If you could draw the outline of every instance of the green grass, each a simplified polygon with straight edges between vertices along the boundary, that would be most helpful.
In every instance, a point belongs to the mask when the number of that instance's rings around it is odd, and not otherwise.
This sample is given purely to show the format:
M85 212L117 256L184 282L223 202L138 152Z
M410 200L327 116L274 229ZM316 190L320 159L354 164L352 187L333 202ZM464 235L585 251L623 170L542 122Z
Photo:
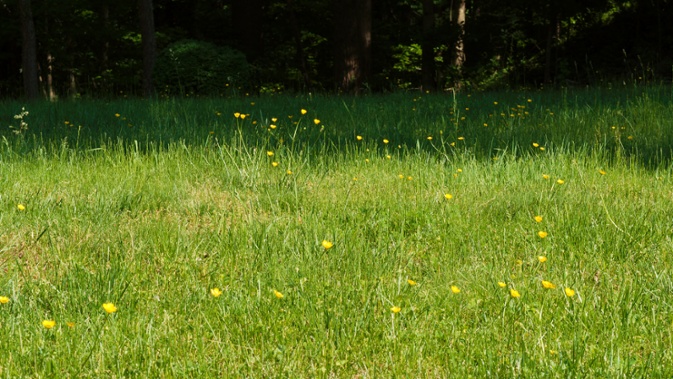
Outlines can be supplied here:
M673 241L673 192L670 160L673 137L670 90L664 87L570 92L492 93L454 96L278 97L252 99L28 103L28 130L16 136L7 128L0 144L0 295L10 298L0 309L0 377L436 377L670 377L673 373ZM0 103L0 123L16 125L21 103ZM119 311L108 315L101 306L112 301ZM42 320L56 320L54 329L43 328ZM552 281L556 289L543 289L541 280ZM327 251L321 244L324 239L335 244ZM222 289L219 298L210 295L213 288ZM235 118L233 112L250 114L245 119ZM276 129L267 128L277 116Z

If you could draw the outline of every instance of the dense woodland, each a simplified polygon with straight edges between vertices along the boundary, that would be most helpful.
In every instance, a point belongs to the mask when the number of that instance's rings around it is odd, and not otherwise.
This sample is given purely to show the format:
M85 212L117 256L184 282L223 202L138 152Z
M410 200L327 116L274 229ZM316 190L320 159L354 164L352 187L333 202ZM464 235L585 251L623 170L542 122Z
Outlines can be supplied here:
M669 0L415 0L4 0L0 0L0 98L45 98L133 96L218 96L235 94L298 91L357 93L376 91L412 90L485 89L508 87L545 88L566 86L621 85L647 82L671 82L673 70L673 1Z

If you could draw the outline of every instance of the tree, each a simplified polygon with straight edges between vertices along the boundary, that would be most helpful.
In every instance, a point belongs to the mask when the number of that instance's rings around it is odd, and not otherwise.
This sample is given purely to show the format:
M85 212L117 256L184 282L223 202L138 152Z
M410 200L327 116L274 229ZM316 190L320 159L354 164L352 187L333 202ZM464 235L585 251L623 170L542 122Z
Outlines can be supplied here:
M365 83L369 81L371 66L371 50L372 0L335 0L333 4L335 8L335 28L334 32L335 52L335 80L338 88L342 91L352 93L359 93Z
M138 4L142 44L143 67L142 80L142 86L144 97L151 97L154 92L152 77L157 55L156 48L156 41L154 19L153 4L153 0L138 0Z
M22 46L22 64L23 80L25 96L31 100L37 99L39 95L37 65L36 35L30 0L19 0L18 4L21 22Z
M259 25L263 23L263 6L261 0L232 0L232 22L234 35L238 43L237 48L245 54L249 62L254 62L261 55L263 47L262 27Z
M466 60L466 56L464 48L465 27L466 17L466 0L452 0L453 4L452 15L452 22L458 30L457 37L454 46L453 64L457 77L454 81L454 87L460 88L461 86L463 71L463 66Z

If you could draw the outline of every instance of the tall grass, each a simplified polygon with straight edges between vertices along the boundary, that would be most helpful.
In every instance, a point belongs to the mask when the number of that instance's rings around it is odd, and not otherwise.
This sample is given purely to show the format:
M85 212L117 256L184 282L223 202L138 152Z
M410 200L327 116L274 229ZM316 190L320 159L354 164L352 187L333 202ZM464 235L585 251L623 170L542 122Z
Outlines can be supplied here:
M358 98L315 97L202 100L37 103L28 105L28 130L17 136L7 130L0 146L0 294L9 300L0 306L0 370L1 376L228 377L670 377L673 372L671 341L672 196L670 158L670 97L664 88L547 93L491 93L457 97L399 94ZM12 123L21 103L0 104L3 123ZM119 311L108 315L101 306L112 301ZM42 320L55 320L54 329L42 327ZM544 289L542 279L556 287Z

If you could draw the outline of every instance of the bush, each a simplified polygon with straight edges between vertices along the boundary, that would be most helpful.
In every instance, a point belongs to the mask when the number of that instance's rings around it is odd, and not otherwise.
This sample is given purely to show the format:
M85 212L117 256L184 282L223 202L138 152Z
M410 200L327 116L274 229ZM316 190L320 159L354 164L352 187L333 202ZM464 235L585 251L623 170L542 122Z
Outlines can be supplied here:
M220 47L210 43L192 40L181 40L170 45L159 54L155 67L154 76L156 87L159 92L171 95L189 94L212 95L223 95L228 89L247 84L250 73L250 67L245 58L244 53L228 47Z

